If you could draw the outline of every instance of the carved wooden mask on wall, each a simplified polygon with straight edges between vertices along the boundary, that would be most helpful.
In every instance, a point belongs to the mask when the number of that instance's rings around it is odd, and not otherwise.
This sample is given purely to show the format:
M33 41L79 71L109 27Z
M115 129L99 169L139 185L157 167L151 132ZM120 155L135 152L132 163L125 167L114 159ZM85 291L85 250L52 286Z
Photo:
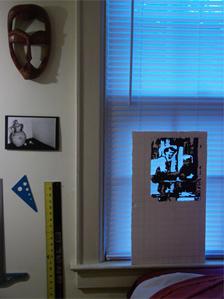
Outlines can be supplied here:
M49 18L45 10L41 7L37 5L29 4L23 5L17 5L11 8L8 14L8 34L9 46L11 57L15 65L19 71L22 75L24 79L34 79L38 77L45 69L49 59L51 42L51 31ZM33 26L35 21L34 31L29 31L33 23Z

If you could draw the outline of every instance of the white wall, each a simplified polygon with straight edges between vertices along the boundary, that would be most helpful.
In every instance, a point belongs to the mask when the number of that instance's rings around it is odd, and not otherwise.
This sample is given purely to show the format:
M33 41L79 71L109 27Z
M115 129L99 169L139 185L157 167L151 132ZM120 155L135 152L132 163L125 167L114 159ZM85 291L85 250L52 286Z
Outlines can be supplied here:
M43 182L48 181L62 181L64 252L65 261L67 298L75 297L74 273L69 270L70 260L74 258L75 252L75 174L76 113L75 40L75 1L56 1L26 2L39 4L47 9L50 17L52 26L52 52L48 67L37 81L24 80L15 67L9 54L7 32L7 15L10 8L18 3L23 3L27 1L0 1L0 34L1 38L0 47L0 123L0 177L3 178L4 188L5 226L6 260L7 272L27 272L31 275L29 281L16 284L10 288L0 289L0 298L46 298L46 267L45 244L45 222ZM5 128L4 121L5 115L25 115L60 116L61 152L32 152L10 151L4 149ZM25 173L28 177L38 209L37 214L12 192L11 188Z
M25 282L21 282L8 288L0 289L0 298L34 298L38 299L47 298L46 276L45 224L44 191L44 181L62 181L63 234L66 298L87 299L92 298L97 299L126 298L124 291L116 290L97 290L92 289L81 291L76 288L76 274L70 270L70 262L76 260L76 189L76 174L77 116L77 106L76 95L77 91L76 64L76 32L77 12L76 8L77 0L63 1L32 1L26 0L18 2L14 0L8 1L0 0L0 35L1 39L0 46L0 127L0 178L3 178L4 186L6 265L8 273L17 272L26 272L30 274L30 279ZM7 15L10 8L16 4L25 2L38 4L46 8L51 20L52 28L52 51L49 63L44 73L36 81L24 80L15 67L9 54L7 32ZM19 115L60 116L61 151L57 152L8 151L4 149L5 131L4 125L5 115ZM37 214L12 192L11 188L25 173L28 177L38 210Z

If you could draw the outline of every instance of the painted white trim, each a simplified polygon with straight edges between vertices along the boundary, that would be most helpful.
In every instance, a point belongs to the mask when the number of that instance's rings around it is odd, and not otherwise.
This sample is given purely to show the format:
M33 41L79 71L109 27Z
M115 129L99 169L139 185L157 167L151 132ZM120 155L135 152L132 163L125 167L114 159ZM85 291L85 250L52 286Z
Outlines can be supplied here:
M132 266L131 261L114 261L106 262L91 264L76 264L73 262L71 262L70 267L70 269L76 272L86 271L105 270L116 270L116 269L120 270L131 269L131 270L136 269L146 269L167 268L178 268L176 267L185 268L209 267L220 266L224 266L224 260L207 260L203 263L185 265L187 264L177 264L169 265L171 264L163 265L165 264L157 265L159 264L141 265L133 265Z
M197 273L197 271L210 268L222 268L224 265L224 260L208 260L202 264L187 265L189 266L179 264L173 265L143 265L145 266L132 265L130 261L108 262L92 264L76 264L73 262L71 262L70 267L72 271L77 272L77 278L76 283L77 288L82 289L97 289L118 288L129 289L133 284L137 278L145 274L149 274L151 272L163 269L164 270L181 269L185 269L189 271Z
M78 1L78 10L79 14L78 29L78 82L79 86L78 97L78 147L77 162L78 166L77 191L77 254L76 258L78 263L96 263L103 260L103 232L103 223L102 186L101 182L102 178L102 132L102 123L103 119L102 114L102 79L102 56L101 52L102 32L103 26L101 25L102 17L102 7L103 1L91 0L93 1Z

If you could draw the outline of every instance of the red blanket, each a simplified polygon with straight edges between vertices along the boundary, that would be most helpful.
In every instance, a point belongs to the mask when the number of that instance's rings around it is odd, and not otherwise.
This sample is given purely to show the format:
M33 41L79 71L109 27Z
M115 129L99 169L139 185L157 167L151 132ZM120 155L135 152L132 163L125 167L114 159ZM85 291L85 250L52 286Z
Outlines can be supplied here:
M187 299L192 298L203 299L224 299L224 276L219 276L213 275L211 276L206 276L198 277L186 280L172 285L161 290L152 296L150 299Z

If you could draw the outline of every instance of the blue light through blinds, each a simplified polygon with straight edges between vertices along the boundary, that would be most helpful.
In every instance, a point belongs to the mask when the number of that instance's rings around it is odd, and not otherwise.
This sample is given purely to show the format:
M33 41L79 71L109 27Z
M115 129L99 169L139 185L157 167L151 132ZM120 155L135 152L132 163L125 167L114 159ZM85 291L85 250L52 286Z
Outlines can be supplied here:
M104 186L105 208L105 253L107 258L131 258L131 219L132 131L208 131L207 193L206 216L206 252L221 252L224 247L223 237L224 233L223 166L223 130L224 111L223 107L224 89L224 0L215 1L211 0L163 0L106 0L106 62L105 121L105 182Z

